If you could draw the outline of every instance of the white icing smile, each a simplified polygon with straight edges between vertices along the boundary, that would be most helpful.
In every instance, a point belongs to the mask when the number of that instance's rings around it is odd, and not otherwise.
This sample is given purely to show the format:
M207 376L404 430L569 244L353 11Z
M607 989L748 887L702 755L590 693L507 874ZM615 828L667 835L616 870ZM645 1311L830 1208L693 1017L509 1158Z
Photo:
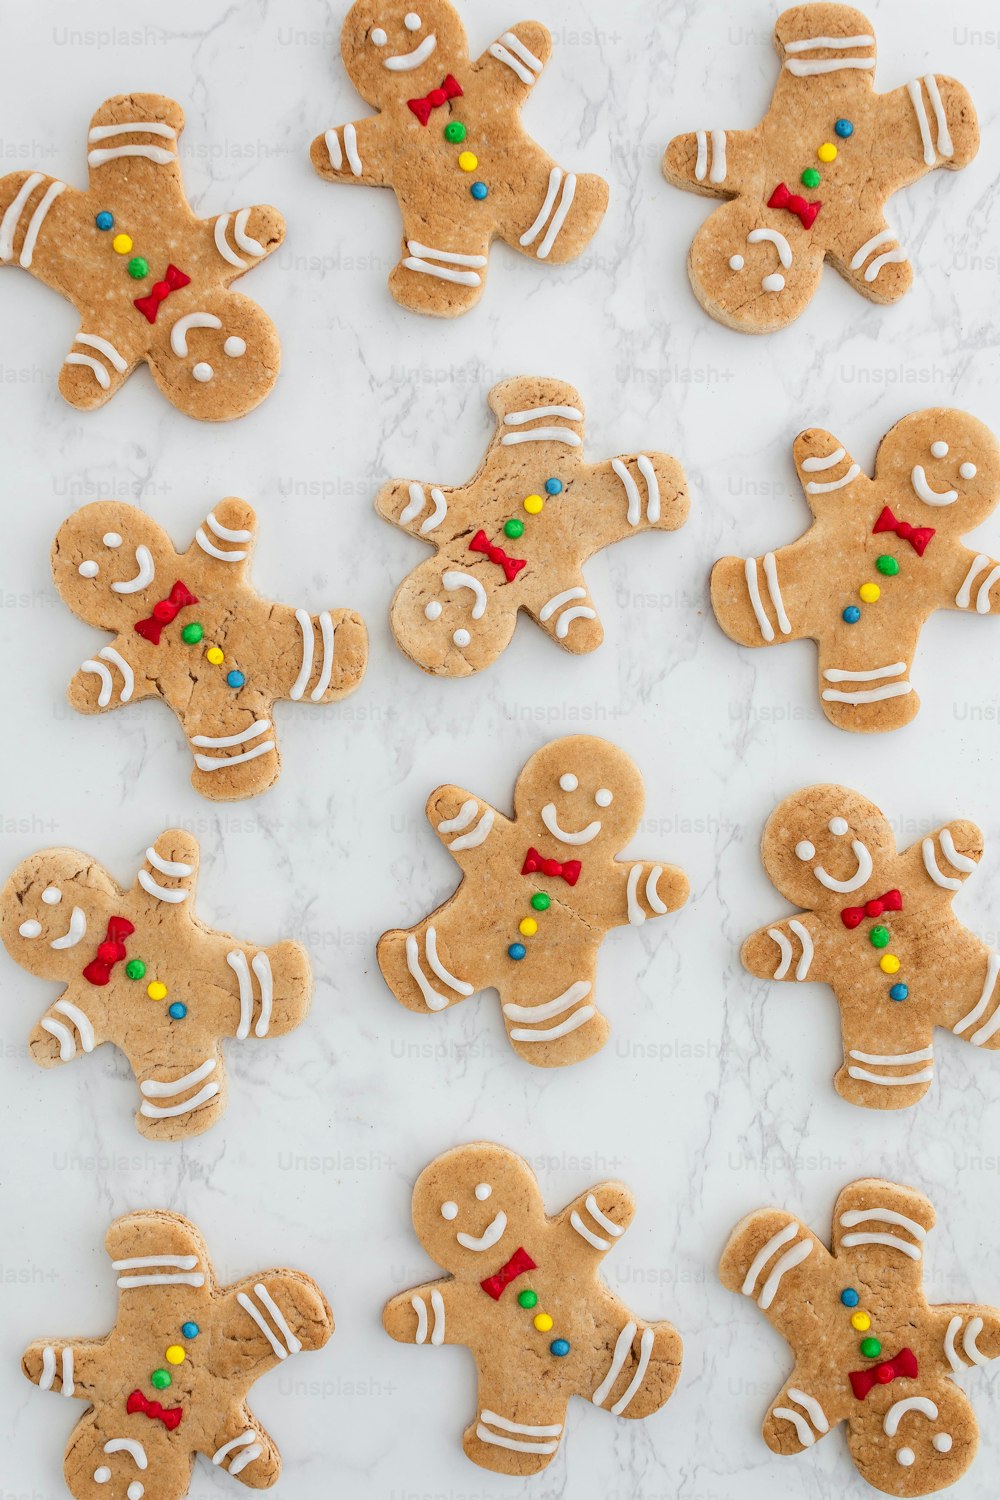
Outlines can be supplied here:
M914 466L911 472L911 485L918 498L925 503L933 506L942 507L953 503L959 499L958 492L952 489L944 491L937 491L932 488L927 479L923 466L918 464Z
M155 577L155 569L151 553L146 546L141 545L136 548L135 555L138 571L133 579L110 584L112 590L118 593L127 594L143 590L151 584Z
M458 1231L455 1238L463 1247L477 1253L486 1251L494 1246L504 1234L507 1226L507 1218L505 1213L501 1210L487 1227L483 1234L477 1238Z
M404 72L418 68L432 55L436 48L436 35L431 33L411 53L392 55L384 59L384 65L388 70Z
M551 802L541 809L541 818L545 827L555 838L568 845L578 846L589 843L601 832L602 823L596 819L578 832L563 831L558 822L555 805Z
M851 845L857 860L857 870L853 876L845 880L840 880L832 876L821 865L813 866L813 875L823 886L832 891L840 893L852 892L864 886L871 877L873 870L873 863L870 853L860 840L854 839Z
M65 934L51 941L50 946L56 950L63 950L76 946L85 936L87 929L87 923L85 915L81 908L74 906L71 914L69 926Z

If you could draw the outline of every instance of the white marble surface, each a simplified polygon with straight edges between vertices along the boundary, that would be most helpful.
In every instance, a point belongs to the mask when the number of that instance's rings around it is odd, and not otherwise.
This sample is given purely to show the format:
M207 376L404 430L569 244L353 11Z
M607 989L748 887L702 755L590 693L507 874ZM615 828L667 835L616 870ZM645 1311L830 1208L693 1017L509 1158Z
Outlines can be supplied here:
M362 112L339 61L340 3L3 4L0 140L6 170L26 160L82 182L86 120L105 95L132 88L158 89L184 102L186 186L205 212L270 199L288 218L285 248L243 284L280 326L285 366L274 396L243 422L202 427L171 410L142 371L102 413L79 417L55 391L75 316L51 291L10 270L0 290L4 516L0 595L6 701L0 841L2 871L49 841L92 850L125 882L153 834L179 821L203 840L202 915L265 942L292 933L311 945L318 983L308 1024L279 1044L230 1051L231 1107L218 1129L181 1147L145 1145L132 1129L135 1085L110 1050L54 1073L34 1068L24 1043L48 993L1 955L3 1306L0 1496L62 1496L61 1446L77 1413L31 1389L18 1373L19 1348L37 1334L101 1333L115 1314L112 1278L100 1245L109 1218L129 1208L164 1205L196 1219L226 1275L285 1260L317 1275L334 1305L339 1330L325 1352L260 1381L252 1400L285 1452L284 1495L380 1500L570 1494L604 1500L762 1500L864 1493L838 1434L798 1461L771 1457L757 1427L790 1364L764 1317L718 1285L713 1268L732 1223L755 1206L783 1202L825 1233L837 1188L857 1174L886 1174L923 1187L940 1207L927 1270L938 1298L1000 1300L996 1217L1000 1060L942 1036L936 1086L919 1109L880 1118L847 1106L832 1090L840 1037L829 991L760 986L740 971L736 948L746 932L785 909L758 866L757 836L774 802L810 780L843 780L883 803L907 839L956 814L987 830L987 858L955 905L962 918L995 943L1000 885L998 622L949 614L925 628L916 674L924 709L910 729L878 740L838 733L817 715L809 644L749 657L724 640L708 611L706 579L713 558L793 539L807 521L788 455L793 433L813 420L834 428L867 463L881 434L911 408L953 402L998 426L997 27L989 0L874 4L884 90L935 67L965 81L981 109L984 149L968 171L930 177L896 201L892 218L917 259L917 286L898 308L876 311L829 271L811 309L789 333L754 341L712 324L693 301L683 269L689 240L710 205L665 185L657 163L666 141L681 129L756 121L775 82L771 5L546 0L534 10L556 33L556 52L525 119L558 158L612 179L611 211L590 252L576 266L549 271L497 247L486 300L453 326L403 315L384 288L399 224L392 195L327 187L310 170L306 147L318 129ZM530 1486L475 1470L458 1445L475 1399L469 1355L393 1345L379 1326L382 1299L431 1272L408 1226L411 1180L438 1150L477 1136L501 1140L535 1158L552 1209L604 1174L627 1178L641 1205L633 1229L606 1264L610 1281L645 1314L670 1316L685 1337L684 1378L665 1411L631 1425L574 1402L562 1455ZM436 1019L407 1014L382 985L372 951L382 928L415 920L451 887L455 871L422 819L426 792L453 779L506 806L517 768L546 738L583 729L620 742L646 773L649 808L633 852L673 859L689 870L694 896L681 915L607 941L598 978L614 1033L604 1053L571 1073L533 1071L510 1054L492 995ZM110 496L139 502L185 540L213 500L241 493L260 511L259 588L277 599L359 606L371 628L372 662L363 688L338 709L279 706L286 769L278 787L255 804L212 807L188 787L188 755L172 717L157 703L88 721L66 709L63 684L97 641L54 597L46 559L51 536L72 506ZM497 667L468 683L430 681L396 651L386 624L392 588L424 551L376 519L370 503L380 479L397 473L458 482L473 470L489 430L484 395L493 380L528 371L575 381L587 401L592 455L659 446L683 459L694 498L686 530L613 549L588 568L608 638L593 658L563 656L525 621ZM1000 1394L982 1373L968 1380L984 1430L982 1451L955 1500L996 1495L1000 1446ZM508 0L462 0L476 52L518 15ZM235 1494L231 1481L199 1461L191 1496ZM1000 514L979 532L985 550L1000 551Z

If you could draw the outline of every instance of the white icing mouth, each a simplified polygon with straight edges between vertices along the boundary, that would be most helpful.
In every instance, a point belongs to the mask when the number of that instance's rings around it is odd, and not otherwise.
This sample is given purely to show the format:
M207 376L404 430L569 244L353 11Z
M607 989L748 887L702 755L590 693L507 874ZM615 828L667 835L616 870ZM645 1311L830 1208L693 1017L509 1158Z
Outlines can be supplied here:
M959 499L958 492L954 490L937 491L932 488L927 479L923 466L918 464L911 470L911 485L918 498L926 504L939 507L950 505Z
M555 838L568 845L577 846L589 843L601 832L602 823L596 819L578 832L565 831L558 825L555 804L549 803L541 809L541 818L545 827Z
M430 33L421 44L410 53L393 55L384 59L384 66L388 69L394 71L410 71L419 67L432 55L436 48L436 34Z
M478 1253L492 1248L502 1237L507 1227L507 1218L505 1213L501 1210L480 1237L476 1238L461 1232L456 1233L456 1240L465 1248Z
M868 882L873 872L873 863L870 853L860 840L854 839L851 846L857 859L857 870L854 876L846 880L840 880L830 875L823 867L818 865L813 868L814 877L827 889L840 893L849 893L862 887Z
M118 593L127 594L143 590L151 584L155 577L155 569L151 553L147 547L141 545L136 548L135 555L138 571L133 579L119 582L112 583L111 588Z
M71 914L69 926L65 934L51 941L50 946L56 950L68 949L77 945L85 935L87 930L87 924L85 914L81 908L74 906Z

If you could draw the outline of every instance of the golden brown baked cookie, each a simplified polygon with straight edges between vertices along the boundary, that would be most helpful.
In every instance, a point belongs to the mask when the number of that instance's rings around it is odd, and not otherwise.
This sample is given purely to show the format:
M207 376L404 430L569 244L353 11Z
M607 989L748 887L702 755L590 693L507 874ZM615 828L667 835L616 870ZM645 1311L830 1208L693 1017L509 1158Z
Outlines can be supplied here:
M768 113L753 130L701 130L673 138L662 164L667 180L678 187L730 201L713 212L696 235L688 257L689 277L699 302L712 317L738 331L762 333L784 328L806 308L818 285L827 259L856 290L873 302L893 303L909 290L914 272L884 214L890 196L939 167L955 171L971 162L980 145L976 113L966 88L951 78L930 73L884 96L874 92L875 39L870 22L860 11L846 5L818 3L796 6L781 13L774 32L781 69Z
M462 870L462 881L453 895L413 929L386 932L378 943L378 962L386 982L402 1005L425 1014L442 1010L486 988L498 989L508 1038L518 1055L537 1066L556 1067L580 1061L602 1048L611 1030L593 995L599 949L606 933L617 925L637 925L682 907L690 891L687 877L677 866L614 857L638 831L644 804L643 781L634 763L619 748L593 736L573 736L550 742L527 761L515 784L513 820L456 785L438 787L426 804L427 818Z
M0 178L0 263L18 264L63 295L79 312L82 324L60 374L59 391L75 408L91 411L111 399L139 363L146 362L158 386L177 409L202 420L219 421L244 415L268 395L278 376L280 352L275 326L255 303L229 290L230 283L282 244L285 223L276 209L264 204L202 220L189 206L181 177L178 139L185 123L181 106L162 95L138 93L108 98L92 118L88 138L89 189L84 193L38 171L17 171Z
M451 318L472 308L483 293L490 245L498 237L529 258L561 264L580 254L596 232L608 203L608 185L601 177L563 171L523 129L519 113L552 52L548 29L533 20L516 24L472 62L462 21L449 0L421 0L419 11L409 11L390 0L357 0L346 16L341 37L343 63L360 96L378 113L343 126L331 127L311 143L313 168L328 181L393 188L403 220L402 254L388 281L394 299L412 311Z
M785 799L768 819L761 844L764 868L780 893L802 909L797 915L761 929L744 942L741 958L751 973L766 979L824 982L833 988L840 1010L845 1058L834 1085L848 1102L876 1109L901 1109L920 1101L933 1078L933 1035L935 1026L946 1027L978 1048L1000 1049L1000 957L955 918L951 900L983 856L983 835L973 822L962 820L941 827L898 854L892 826L880 808L844 786L812 786Z
M118 1280L119 1302L116 1324L104 1338L36 1340L24 1353L21 1370L33 1384L88 1404L68 1440L63 1470L70 1493L79 1500L183 1500L194 1476L194 1459L199 1452L251 1489L269 1488L278 1479L282 1465L279 1450L247 1404L250 1386L267 1371L296 1353L321 1349L335 1331L332 1313L315 1280L298 1270L270 1269L226 1286L218 1284L202 1236L186 1218L166 1211L141 1211L123 1216L110 1225L105 1244Z
M973 417L957 410L932 408L906 416L882 440L871 479L832 433L813 427L799 434L793 448L795 467L815 520L801 539L759 559L727 557L714 564L711 580L712 605L721 627L738 644L754 647L807 637L817 641L820 699L825 716L839 728L869 733L898 728L916 716L920 701L908 678L923 624L937 608L987 614L1000 599L1000 563L964 545L961 538L991 515L1000 497L1000 446L991 431Z
M85 505L63 523L52 546L51 563L56 588L74 613L95 627L116 633L114 641L82 664L69 685L69 702L81 713L96 713L147 697L160 697L176 714L191 745L195 766L190 780L197 790L215 801L245 798L265 791L277 779L281 766L272 714L276 700L329 703L348 695L361 681L367 661L367 634L361 617L347 610L322 611L318 616L263 600L250 582L250 562L256 535L256 514L246 502L231 496L214 507L185 553L178 553L168 535L140 509L114 501Z
M394 479L376 496L376 510L388 521L434 545L438 555L413 570L398 587L391 610L392 632L403 651L428 672L453 677L469 675L496 660L512 638L519 610L524 610L559 646L578 655L598 648L604 633L583 577L582 564L597 551L644 530L676 530L686 520L690 504L682 468L663 453L624 455L598 465L583 462L584 413L578 391L563 382L537 377L518 377L494 386L488 399L498 426L481 466L468 484L449 488Z
M668 1321L648 1323L634 1316L599 1277L601 1262L628 1227L636 1211L632 1194L621 1182L602 1182L579 1196L553 1217L547 1216L535 1176L525 1159L495 1144L477 1143L449 1150L426 1167L414 1184L412 1222L424 1250L449 1274L392 1298L383 1311L384 1328L398 1341L435 1345L465 1344L475 1357L478 1379L477 1414L464 1431L464 1453L481 1468L521 1477L544 1470L560 1446L570 1397L576 1395L619 1416L637 1420L658 1411L672 1395L681 1369L681 1339Z
M200 854L197 839L181 829L169 829L149 847L135 884L126 892L90 856L73 849L46 849L21 862L0 892L0 936L11 957L26 971L65 987L30 1034L29 1050L40 1067L55 1067L110 1041L126 1055L143 1099L135 1117L138 1130L148 1138L172 1140L201 1134L220 1118L226 1103L226 1075L221 1040L281 1036L298 1026L308 1012L312 983L308 954L299 944L287 940L265 950L209 928L195 915L194 904Z
M792 1348L796 1366L763 1421L763 1438L773 1453L800 1454L846 1420L849 1450L860 1475L879 1490L895 1496L917 1496L939 1491L955 1482L971 1464L979 1442L974 1408L952 1377L1000 1355L1000 1310L980 1304L927 1304L922 1263L925 1238L936 1218L930 1201L914 1189L878 1179L862 1179L842 1190L834 1208L832 1254L812 1231L784 1210L764 1209L751 1214L736 1227L722 1257L719 1273L724 1286L753 1298Z

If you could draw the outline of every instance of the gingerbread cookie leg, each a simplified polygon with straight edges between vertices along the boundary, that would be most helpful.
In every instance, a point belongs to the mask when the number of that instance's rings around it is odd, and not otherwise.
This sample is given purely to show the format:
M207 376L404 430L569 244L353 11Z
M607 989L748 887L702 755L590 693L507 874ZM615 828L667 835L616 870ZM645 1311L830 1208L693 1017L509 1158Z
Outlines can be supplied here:
M820 1365L816 1369L811 1361L808 1366L797 1363L792 1375L772 1403L762 1424L762 1436L770 1451L783 1456L797 1454L812 1446L834 1428L845 1412L835 1411L825 1391L823 1403L811 1392L827 1385L827 1375Z
M906 251L882 214L863 215L860 211L851 216L849 244L846 224L828 255L831 262L848 283L869 300L888 305L900 298L911 288L914 272Z
M820 698L825 716L834 725L854 732L873 733L898 728L910 722L919 711L920 699L908 679L923 621L896 619L891 643L872 648L858 625L853 636L844 631L824 635L818 642L818 675Z
M498 226L498 235L521 254L540 261L559 264L572 260L584 250L598 230L608 205L609 191L607 183L594 173L577 175L566 171L531 143L526 141L523 164L523 187ZM522 216L524 204L538 205L529 223Z
M477 304L485 288L489 250L492 234L468 225L450 224L445 234L435 218L436 233L430 230L423 214L403 208L403 236L401 257L389 278L389 288L396 302L414 312L444 317L458 316Z
M569 1395L558 1388L552 1390L534 1389L526 1396L523 1383L504 1377L504 1372L497 1370L488 1373L480 1370L477 1392L477 1415L463 1433L463 1448L467 1456L480 1467L493 1472L524 1477L538 1473L545 1469L558 1451L565 1424Z
M851 1002L841 999L841 1021L845 1061L833 1080L837 1091L848 1103L874 1109L894 1110L907 1108L919 1102L930 1088L933 1078L933 1024L915 1008L903 1018L894 1018L891 1052L885 1048L885 1023L879 1013L878 1001L885 1002L884 985L873 1007L873 996L866 991Z
M565 944L573 950L572 970L551 965L546 972L547 987L543 989L529 975L521 976L519 964L511 964L499 988L504 1022L511 1045L521 1058L538 1067L557 1067L584 1060L604 1047L610 1032L610 1024L594 1003L599 943L587 941L580 922L553 902L546 911L546 931L557 946L560 941L559 927L565 931Z
M149 1139L174 1140L181 1132L185 1138L203 1133L215 1124L226 1108L227 1098L225 1063L221 1047L217 1043L210 1047L196 1047L196 1037L192 1035L192 1050L185 1056L174 1043L169 1067L165 1068L157 1059L151 1062L140 1055L128 1055L140 1091L141 1102L135 1116L136 1129Z
M540 603L527 607L527 613L555 644L574 654L587 654L597 649L604 640L603 626L590 595L584 575L581 571L567 573L558 580L563 587Z
M223 1424L216 1428L211 1438L200 1450L215 1465L250 1488L259 1489L269 1488L278 1480L281 1470L281 1458L276 1444L252 1413L246 1402L234 1405Z

